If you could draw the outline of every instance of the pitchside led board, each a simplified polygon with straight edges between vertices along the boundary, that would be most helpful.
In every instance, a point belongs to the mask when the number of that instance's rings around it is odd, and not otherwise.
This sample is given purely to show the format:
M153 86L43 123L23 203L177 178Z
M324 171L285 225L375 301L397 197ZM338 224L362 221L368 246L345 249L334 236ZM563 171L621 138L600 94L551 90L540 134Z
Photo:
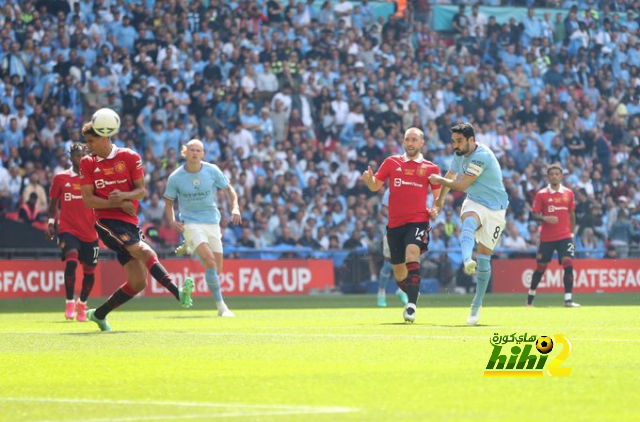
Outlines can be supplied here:
M220 277L223 294L227 296L256 295L294 295L307 294L313 289L326 289L334 286L333 262L329 260L225 260L224 270ZM64 266L59 260L21 261L0 261L0 298L60 297L64 297ZM166 260L162 263L180 286L188 275L194 279L196 288L194 296L210 296L202 268L197 262L190 260ZM108 296L124 282L125 276L123 269L116 261L100 261L93 290L95 296ZM147 288L140 295L154 297L170 296L170 292L149 277ZM78 277L82 277L80 267Z
M574 261L574 278L573 293L611 293L640 292L640 260L629 259L609 260L587 260L579 259ZM513 260L494 260L492 264L493 270L492 291L500 293L525 293L529 288L536 263L530 259L515 259ZM538 293L563 293L563 269L553 261L549 266L537 290Z

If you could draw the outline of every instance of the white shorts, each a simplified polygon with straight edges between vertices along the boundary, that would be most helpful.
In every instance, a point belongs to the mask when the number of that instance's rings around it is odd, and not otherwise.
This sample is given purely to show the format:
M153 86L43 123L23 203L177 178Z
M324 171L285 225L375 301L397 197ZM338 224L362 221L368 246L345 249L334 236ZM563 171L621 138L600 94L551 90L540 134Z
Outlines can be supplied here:
M198 246L203 243L208 243L212 252L221 253L223 252L221 229L219 225L215 224L186 223L184 226L184 234L183 232L188 253L193 254Z
M506 225L506 210L492 210L468 198L462 203L461 215L470 212L476 213L480 220L481 226L475 233L475 237L476 241L484 246L493 250L498 244L499 240Z
M391 259L390 250L387 237L385 232L383 239L383 255L385 259Z

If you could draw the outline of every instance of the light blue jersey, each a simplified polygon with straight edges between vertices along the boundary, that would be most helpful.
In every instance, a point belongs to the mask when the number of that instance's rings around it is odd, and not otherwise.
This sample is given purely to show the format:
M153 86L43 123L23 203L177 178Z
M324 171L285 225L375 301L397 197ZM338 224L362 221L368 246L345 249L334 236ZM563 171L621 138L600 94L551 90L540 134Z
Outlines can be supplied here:
M466 191L468 198L492 210L503 210L507 208L508 204L508 197L503 184L501 169L499 163L494 154L489 148L482 144L477 144L477 149L468 157L455 155L451 166L450 171L458 175L467 174L471 176L477 176L477 179L469 185Z
M226 189L229 185L229 180L216 165L202 162L202 167L198 173L190 173L182 166L176 170L169 176L165 192L165 197L172 201L178 200L181 220L186 223L213 224L219 224L221 216L216 204L216 193L218 189Z

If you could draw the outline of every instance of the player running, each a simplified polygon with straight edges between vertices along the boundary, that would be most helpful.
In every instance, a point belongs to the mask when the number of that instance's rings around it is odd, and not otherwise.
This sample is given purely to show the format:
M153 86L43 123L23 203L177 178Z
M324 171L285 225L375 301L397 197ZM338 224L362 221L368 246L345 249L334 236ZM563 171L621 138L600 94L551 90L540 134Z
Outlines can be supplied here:
M375 175L375 177L370 166L363 174L362 179L371 191L378 191L390 178L389 191L390 191L387 236L393 273L398 285L409 297L403 312L405 322L414 322L420 285L420 254L428 249L429 237L429 211L426 206L429 186L435 198L440 193L440 186L429 181L430 175L439 174L440 170L435 164L424 159L420 151L424 144L424 135L420 129L413 127L405 132L403 143L405 154L392 156L385 159Z
M392 267L390 260L391 258L389 245L386 234L386 229L383 238L383 252L384 262L378 278L379 286L377 297L377 303L379 307L387 307L386 296L386 288L389 280L391 279ZM390 191L387 189L384 194L382 199L380 211L387 221L388 218L388 211ZM400 300L403 306L406 306L408 302L408 297L406 293L399 288L395 291L395 294Z
M561 184L563 178L562 169L559 164L553 164L547 168L548 186L542 189L536 194L532 208L534 220L541 221L540 242L537 255L537 266L532 278L527 300L527 306L532 306L536 294L536 290L555 251L558 253L558 261L564 268L563 280L565 293L564 298L565 307L581 307L572 300L572 290L574 277L573 270L574 249L573 234L575 230L575 205L573 192Z
M484 145L476 143L474 129L471 124L462 123L452 127L452 143L455 155L449 170L444 177L435 174L430 177L431 182L443 186L431 212L431 218L435 218L442 209L444 198L450 189L468 193L461 210L462 228L460 238L464 269L468 275L472 275L477 268L477 287L466 324L476 325L480 318L483 298L491 277L491 255L498 242L506 224L505 216L508 203L508 197L502 181L502 175L499 163L492 151ZM478 240L477 255L477 263L472 258L475 241Z
M112 331L106 319L107 314L131 299L146 287L147 272L179 300L183 308L192 307L191 293L195 287L192 278L186 278L182 290L175 285L172 278L158 260L156 253L143 241L137 219L137 202L146 195L143 167L140 156L129 148L117 148L109 138L98 134L93 128L91 123L87 123L81 128L91 155L83 158L80 163L80 180L83 199L85 206L96 209L96 229L104 244L117 253L117 258L127 274L127 282L117 289L105 303L96 309L87 311L87 318L95 322L102 331Z
M79 164L86 151L84 145L76 143L70 146L70 158L72 167L55 175L50 190L50 200L48 212L49 217L45 237L52 241L58 225L58 243L63 255L62 259L65 263L65 271L64 275L66 300L65 311L65 319L86 322L87 301L96 280L94 275L99 253L98 236L94 227L95 223L95 211L85 207L82 199L79 175ZM79 262L82 263L83 279L80 297L74 302L74 295L76 276L76 269Z
M222 216L216 204L216 193L218 189L224 190L232 203L232 224L242 223L237 194L224 173L215 165L202 161L204 154L204 146L200 140L192 139L182 149L181 155L187 159L187 163L178 168L169 176L165 192L165 214L172 227L178 232L184 234L185 240L184 246L189 254L195 252L205 270L205 279L216 304L219 317L231 317L235 316L228 308L222 297L218 274L222 271L223 253L222 236L219 223ZM174 210L174 203L177 199L179 205L181 222L176 220Z

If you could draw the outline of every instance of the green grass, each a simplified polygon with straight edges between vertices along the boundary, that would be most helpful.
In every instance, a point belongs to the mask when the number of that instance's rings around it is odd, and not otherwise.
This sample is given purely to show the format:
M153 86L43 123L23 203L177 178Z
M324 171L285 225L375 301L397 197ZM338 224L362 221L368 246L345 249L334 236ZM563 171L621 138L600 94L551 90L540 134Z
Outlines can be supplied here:
M258 421L373 421L506 420L640 420L638 401L640 341L639 294L578 296L582 309L564 309L560 295L539 295L536 308L523 308L524 295L488 295L480 327L465 326L470 296L422 295L416 324L404 325L396 297L388 296L389 309L374 308L375 296L335 296L231 298L227 301L238 317L227 320L214 316L210 298L197 298L195 310L179 310L176 301L160 299L136 299L109 316L114 333L99 333L94 323L63 322L62 300L0 301L0 421L207 421L211 420ZM564 334L572 340L573 352L562 366L574 368L568 378L482 378L482 374L492 350L489 339L495 333ZM549 361L560 352L553 349Z

